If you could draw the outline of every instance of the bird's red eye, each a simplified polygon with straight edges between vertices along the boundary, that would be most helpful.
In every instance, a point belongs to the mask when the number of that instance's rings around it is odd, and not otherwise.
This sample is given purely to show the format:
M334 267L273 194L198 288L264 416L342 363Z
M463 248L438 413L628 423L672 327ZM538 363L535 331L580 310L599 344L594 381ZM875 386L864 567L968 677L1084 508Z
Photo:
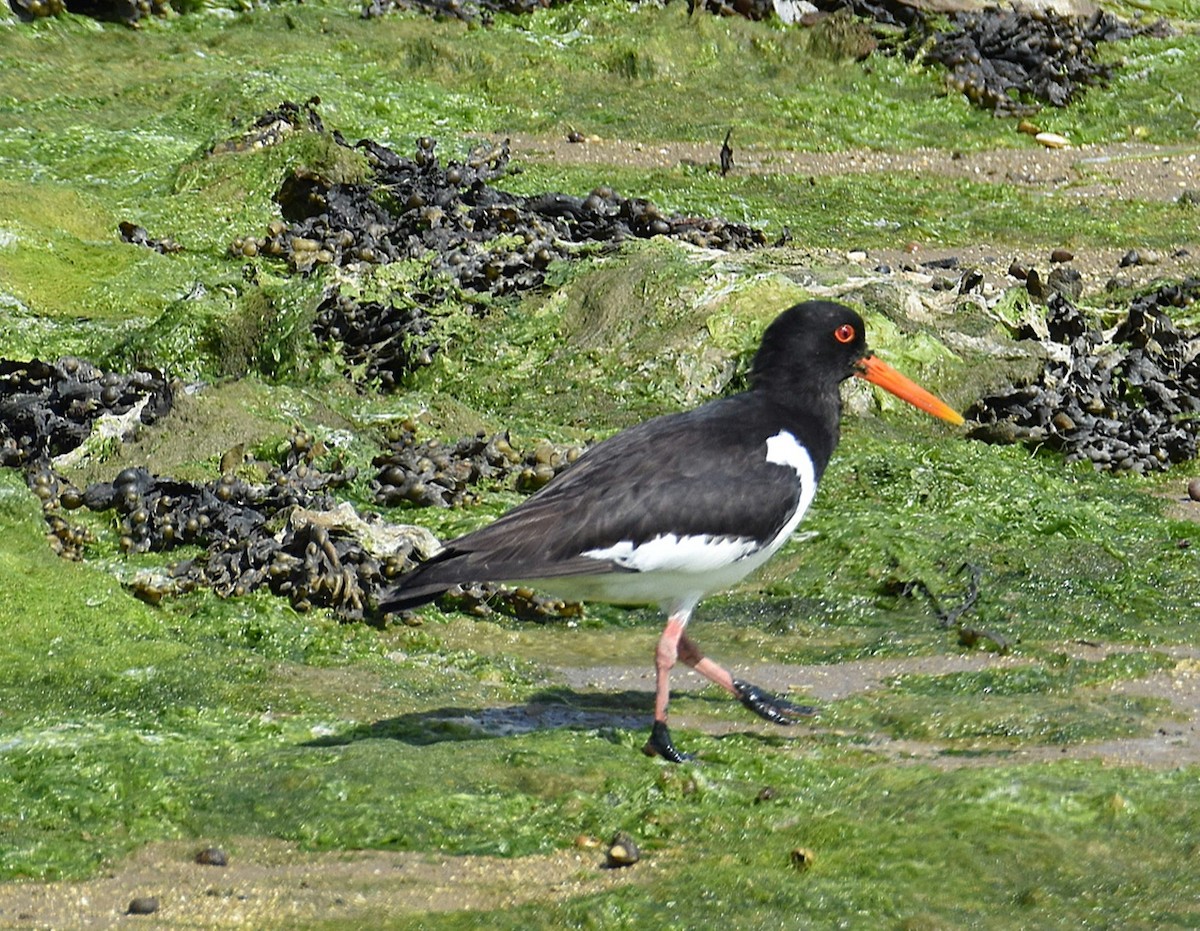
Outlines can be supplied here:
M848 344L854 340L856 335L856 331L853 325L847 323L839 326L834 332L835 339L844 344Z

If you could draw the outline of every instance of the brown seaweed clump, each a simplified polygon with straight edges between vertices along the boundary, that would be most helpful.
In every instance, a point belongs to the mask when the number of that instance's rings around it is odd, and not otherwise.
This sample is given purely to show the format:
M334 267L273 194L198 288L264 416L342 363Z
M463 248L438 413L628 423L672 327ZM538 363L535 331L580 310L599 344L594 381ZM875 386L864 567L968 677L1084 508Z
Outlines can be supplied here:
M420 13L437 19L456 19L466 22L490 25L498 12L525 15L537 10L560 5L569 0L367 0L362 9L362 18L374 18L393 11Z
M170 0L9 0L11 8L20 16L31 19L58 15L65 12L86 16L99 20L117 22L133 26L146 17L169 15L172 11Z
M65 357L52 362L38 360L20 361L0 359L0 467L34 466L44 461L71 454L89 439L102 421L116 438L133 431L140 424L152 424L171 409L175 390L162 373L154 370L137 371L127 375L105 370L77 357Z
M535 491L582 455L582 447L541 442L530 451L523 453L515 451L506 432L489 436L484 432L461 438L450 446L434 440L418 443L412 430L404 430L388 452L376 457L372 464L380 468L372 485L376 501L384 506L456 507L471 503L475 486L487 480L498 482L510 480L522 491Z
M447 281L468 294L499 295L539 288L551 263L631 239L663 235L713 250L751 249L767 244L760 229L714 217L697 217L665 212L646 199L626 198L607 187L598 187L584 197L554 192L525 196L504 191L495 184L509 172L510 151L507 142L478 146L463 160L440 161L433 138L421 137L410 159L373 140L362 140L353 147L365 155L373 176L369 182L339 182L307 169L295 169L283 181L275 197L283 218L269 224L264 237L237 237L229 250L236 257L264 256L284 259L294 271L306 273L321 265L384 264L406 260L426 261L431 280ZM334 132L336 143L347 144Z
M1066 107L1087 87L1107 84L1118 65L1098 60L1097 51L1102 43L1128 39L1143 33L1166 34L1168 27L1162 22L1149 27L1134 26L1100 9L1087 18L1044 10L1022 11L992 7L982 10L951 13L949 30L935 33L924 59L944 65L949 71L948 83L978 106L1003 114L1026 115L1037 111L1043 105ZM915 41L908 47L914 55L923 41L921 31L929 32L928 20L923 20L921 28L912 30Z
M1040 338L1047 347L1048 364L1036 382L1012 387L978 401L966 414L978 423L971 435L993 442L1019 442L1061 450L1069 461L1090 461L1097 470L1144 473L1168 469L1170 465L1196 458L1200 432L1200 334L1180 332L1167 311L1193 304L1200 296L1200 278L1190 278L1179 284L1164 285L1133 300L1125 317L1110 335L1082 314L1065 294L1053 293L1047 302L1046 334L1024 333L1027 338Z
M318 342L333 348L342 356L348 377L357 384L370 383L386 393L399 389L407 376L419 368L431 363L441 344L434 331L434 319L422 306L423 295L394 296L390 303L375 301L358 301L336 292L327 297L318 308L312 330ZM427 303L433 304L433 298L428 296Z
M0 361L0 466L23 469L28 486L42 506L50 544L63 558L82 559L97 539L90 528L70 515L80 509L113 514L121 551L128 553L170 553L186 546L200 552L171 566L136 572L124 582L136 596L154 604L168 596L206 588L225 598L265 590L287 599L299 612L324 607L343 619L384 623L376 607L377 592L438 548L437 540L424 528L391 524L376 514L360 515L351 504L334 497L357 479L357 471L306 432L295 430L276 464L257 463L257 478L246 478L231 469L209 482L182 481L158 475L143 467L124 468L112 480L76 487L58 471L64 459L79 450L105 415L148 423L166 411L171 388L154 373L106 374L84 360L68 359L56 363ZM410 433L377 461L383 479L373 484L382 503L406 502L447 506L467 501L475 485L488 478L513 480L517 486L532 491L579 454L579 449L542 443L524 456L512 449L505 434L470 437L444 447L435 442L416 444ZM520 618L539 620L577 615L581 609L528 591L474 585L448 594L447 603L480 615L498 611ZM412 489L423 479L428 493L416 496ZM407 497L387 481L406 482ZM112 434L119 443L125 431Z

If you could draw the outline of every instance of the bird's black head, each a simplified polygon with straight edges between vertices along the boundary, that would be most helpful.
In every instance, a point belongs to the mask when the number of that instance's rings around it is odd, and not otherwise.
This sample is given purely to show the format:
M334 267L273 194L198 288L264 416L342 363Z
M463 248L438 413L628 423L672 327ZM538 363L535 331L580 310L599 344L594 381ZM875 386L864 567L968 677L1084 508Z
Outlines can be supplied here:
M831 301L808 301L793 306L779 315L766 329L751 368L750 379L754 387L793 381L799 378L810 384L837 384L854 374L858 362L868 354L863 320L853 309Z
M962 424L963 418L943 402L870 353L867 347L863 319L849 307L831 301L810 301L795 305L782 313L768 326L752 365L750 376L752 388L768 390L784 405L800 404L809 416L836 423L840 410L838 384L851 376L856 375L890 392L915 407L955 424Z

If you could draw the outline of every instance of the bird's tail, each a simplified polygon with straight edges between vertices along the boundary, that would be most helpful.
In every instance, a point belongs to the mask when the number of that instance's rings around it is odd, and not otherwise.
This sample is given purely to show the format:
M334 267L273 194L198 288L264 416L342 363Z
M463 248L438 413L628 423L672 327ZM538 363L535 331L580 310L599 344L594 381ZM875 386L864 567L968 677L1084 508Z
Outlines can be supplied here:
M435 600L449 588L440 585L435 587L421 586L411 590L399 586L395 586L381 594L378 604L378 611L382 614L414 609Z
M377 606L380 613L409 610L434 601L461 581L453 571L447 572L445 561L447 551L443 551L404 574L391 586L380 593Z

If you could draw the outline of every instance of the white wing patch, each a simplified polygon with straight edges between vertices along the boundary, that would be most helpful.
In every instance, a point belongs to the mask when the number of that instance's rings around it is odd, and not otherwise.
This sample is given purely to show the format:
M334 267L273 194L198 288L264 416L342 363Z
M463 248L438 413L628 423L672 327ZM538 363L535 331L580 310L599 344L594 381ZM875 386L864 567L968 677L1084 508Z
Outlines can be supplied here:
M584 551L582 555L600 560L610 561L623 568L641 572L674 571L705 573L722 568L743 558L758 547L758 541L745 537L662 534L636 546L632 541L621 541L612 546Z

